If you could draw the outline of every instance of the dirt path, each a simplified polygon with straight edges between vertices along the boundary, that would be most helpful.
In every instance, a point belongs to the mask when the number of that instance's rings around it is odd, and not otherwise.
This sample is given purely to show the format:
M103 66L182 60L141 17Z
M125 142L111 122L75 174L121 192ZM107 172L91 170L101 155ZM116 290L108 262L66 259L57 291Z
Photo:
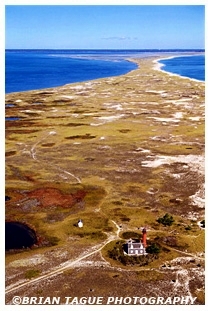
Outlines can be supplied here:
M33 284L46 279L50 277L55 276L61 273L63 273L63 271L72 267L79 262L99 252L109 243L114 240L119 239L119 233L121 229L120 228L116 222L112 220L112 221L117 228L116 234L111 234L106 241L95 246L94 245L94 250L89 251L85 254L83 254L73 261L68 261L63 263L61 267L57 268L53 271L50 272L31 280L25 282L19 285L14 285L12 288L6 289L5 294L11 293L11 292L19 289L25 286Z
M56 135L57 134L56 131L51 131L49 132L35 143L31 148L30 150L30 154L33 159L38 162L42 162L37 158L37 147L41 142L45 141L48 137L52 135ZM75 179L76 179L78 183L82 183L81 182L80 178L76 176L70 172L66 170L63 169L57 165L53 165L49 162L48 161L48 166L52 166L52 167L57 169L68 175L69 175Z

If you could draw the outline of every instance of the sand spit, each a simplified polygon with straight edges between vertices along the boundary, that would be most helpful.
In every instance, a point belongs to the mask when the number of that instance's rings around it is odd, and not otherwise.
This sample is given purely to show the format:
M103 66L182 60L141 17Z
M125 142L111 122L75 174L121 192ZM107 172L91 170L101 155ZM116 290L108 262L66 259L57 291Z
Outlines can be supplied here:
M128 297L150 295L156 297L186 295L197 297L196 304L204 304L204 257L197 254L204 254L204 231L198 225L205 217L205 198L204 194L205 174L204 154L205 136L204 120L205 116L205 83L169 74L161 70L155 70L155 63L166 55L131 60L139 65L138 69L119 77L105 78L82 83L68 84L61 87L25 92L7 94L5 100L6 108L6 200L5 219L23 221L31 225L36 231L40 242L31 249L10 251L6 255L6 304L11 304L14 295L48 297L50 292L53 296L103 296ZM154 242L155 237L165 251L161 251L159 258L143 266L124 265L109 257L108 250L119 247L119 243L128 232L139 234L142 227L148 228L148 243ZM157 223L157 219L166 213L170 214L176 219L170 228ZM81 229L77 225L79 219L83 220L84 225Z

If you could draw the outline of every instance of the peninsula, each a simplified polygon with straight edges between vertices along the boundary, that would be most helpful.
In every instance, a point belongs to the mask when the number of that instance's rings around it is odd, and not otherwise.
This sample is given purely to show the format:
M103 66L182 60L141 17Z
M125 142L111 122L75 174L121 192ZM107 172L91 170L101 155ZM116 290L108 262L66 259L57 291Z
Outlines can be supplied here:
M60 297L61 305L69 297L103 297L102 302L108 301L109 297L130 297L132 303L134 297L163 297L164 302L170 298L186 296L199 305L205 302L204 276L205 244L204 228L205 220L204 184L205 106L205 83L160 71L157 61L166 55L132 59L140 67L124 75L65 85L61 87L7 94L5 99L6 123L6 224L22 224L33 242L21 249L9 246L6 252L6 304L12 304L14 296L40 297L49 302L49 297ZM147 231L147 244L159 246L159 253L153 260L149 257L145 264L122 263L116 258L109 255L118 249L128 238L139 237L144 227ZM167 214L174 219L169 226L158 221ZM23 239L23 235L15 239Z

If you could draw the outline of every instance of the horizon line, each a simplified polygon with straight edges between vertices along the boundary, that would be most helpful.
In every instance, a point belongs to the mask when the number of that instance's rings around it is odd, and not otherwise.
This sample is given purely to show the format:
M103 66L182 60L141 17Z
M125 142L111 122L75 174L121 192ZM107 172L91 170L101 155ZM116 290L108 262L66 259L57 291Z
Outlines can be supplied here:
M196 50L205 51L205 48L145 48L147 49L141 48L142 49L136 48L130 49L108 48L109 49L101 48L5 48L5 50L92 50L90 51L98 50L109 51L107 50L126 51L134 51L132 50L141 51L161 51L165 50L169 51L178 50L176 51L189 50L189 51Z

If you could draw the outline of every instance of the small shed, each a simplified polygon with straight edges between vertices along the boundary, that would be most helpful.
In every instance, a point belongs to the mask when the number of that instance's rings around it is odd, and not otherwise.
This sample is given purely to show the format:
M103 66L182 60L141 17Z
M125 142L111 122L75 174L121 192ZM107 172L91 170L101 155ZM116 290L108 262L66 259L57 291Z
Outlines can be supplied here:
M81 228L83 227L83 223L81 219L78 221L78 227Z

